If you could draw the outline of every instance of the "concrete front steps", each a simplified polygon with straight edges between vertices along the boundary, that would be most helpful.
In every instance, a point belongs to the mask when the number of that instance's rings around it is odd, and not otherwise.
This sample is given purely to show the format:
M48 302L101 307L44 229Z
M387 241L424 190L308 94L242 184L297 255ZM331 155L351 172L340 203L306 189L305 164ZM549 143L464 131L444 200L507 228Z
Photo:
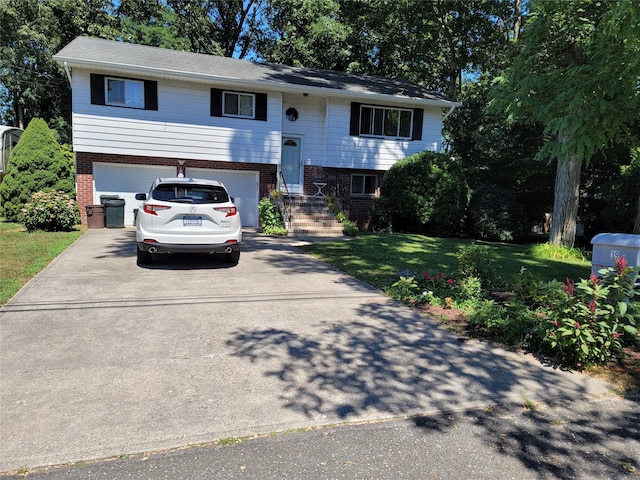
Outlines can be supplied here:
M292 196L288 198L291 209L291 218L289 222L285 222L289 235L296 236L310 236L339 237L343 236L343 228L341 223L337 219L334 213L329 209L326 199L322 197L306 196ZM285 205L287 205L287 199L285 199Z

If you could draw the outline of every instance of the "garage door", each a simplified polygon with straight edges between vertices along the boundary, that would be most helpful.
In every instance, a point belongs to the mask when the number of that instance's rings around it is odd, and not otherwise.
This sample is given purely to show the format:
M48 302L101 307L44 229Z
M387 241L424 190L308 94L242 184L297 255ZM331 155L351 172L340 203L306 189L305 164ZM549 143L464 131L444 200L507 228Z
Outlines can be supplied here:
M139 208L141 202L134 199L136 193L148 192L151 183L158 177L171 177L176 175L176 167L150 166L94 163L94 203L100 203L100 195L118 195L125 200L125 225L134 225L134 209ZM188 168L187 174L193 177L219 180L223 183L234 198L241 215L243 226L258 226L258 213L257 209L259 176L258 172L231 171Z

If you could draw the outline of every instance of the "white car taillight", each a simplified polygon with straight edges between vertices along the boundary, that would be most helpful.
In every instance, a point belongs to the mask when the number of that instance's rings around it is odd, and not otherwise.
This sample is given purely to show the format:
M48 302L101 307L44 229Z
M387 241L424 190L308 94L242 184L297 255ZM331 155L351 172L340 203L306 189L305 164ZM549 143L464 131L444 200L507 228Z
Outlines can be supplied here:
M230 207L219 207L213 208L217 211L223 212L226 213L225 217L228 217L233 216L237 214L237 208L234 206Z
M143 204L143 209L145 213L153 215L157 215L157 212L163 210L169 209L172 207L168 206L162 205L147 204Z

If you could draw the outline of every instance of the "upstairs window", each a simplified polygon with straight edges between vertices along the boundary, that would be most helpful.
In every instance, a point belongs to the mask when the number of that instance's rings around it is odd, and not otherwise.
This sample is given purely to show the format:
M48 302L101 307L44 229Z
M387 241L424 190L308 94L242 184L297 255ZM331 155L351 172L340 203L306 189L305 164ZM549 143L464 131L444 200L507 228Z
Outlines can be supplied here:
M261 93L231 91L215 88L211 88L211 92L210 115L214 117L228 117L253 120L267 121L267 94Z
M349 135L354 136L399 140L422 140L422 135L424 115L424 109L418 107L413 109L362 104L357 102L351 102L349 129Z
M132 108L144 109L144 84L142 81L111 78L106 78L106 105L121 106Z
M367 136L401 138L411 138L411 133L413 110L362 105L360 112L360 135Z
M255 112L254 108L255 102L255 97L253 94L230 92L223 92L224 116L229 116L245 118L255 118Z
M90 74L90 82L91 104L149 110L158 110L158 90L157 81L132 79L101 75L103 74Z

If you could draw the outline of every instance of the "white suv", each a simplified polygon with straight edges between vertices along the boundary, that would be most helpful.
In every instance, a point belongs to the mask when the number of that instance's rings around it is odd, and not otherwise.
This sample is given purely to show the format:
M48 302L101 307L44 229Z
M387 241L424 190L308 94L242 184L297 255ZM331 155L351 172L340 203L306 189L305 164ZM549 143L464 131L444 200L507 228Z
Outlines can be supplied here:
M241 216L223 184L217 181L191 178L159 178L152 184L149 194L142 193L136 194L135 199L143 201L138 211L136 221L137 265L150 263L154 254L171 253L225 253L227 261L237 264L239 260L242 237Z

